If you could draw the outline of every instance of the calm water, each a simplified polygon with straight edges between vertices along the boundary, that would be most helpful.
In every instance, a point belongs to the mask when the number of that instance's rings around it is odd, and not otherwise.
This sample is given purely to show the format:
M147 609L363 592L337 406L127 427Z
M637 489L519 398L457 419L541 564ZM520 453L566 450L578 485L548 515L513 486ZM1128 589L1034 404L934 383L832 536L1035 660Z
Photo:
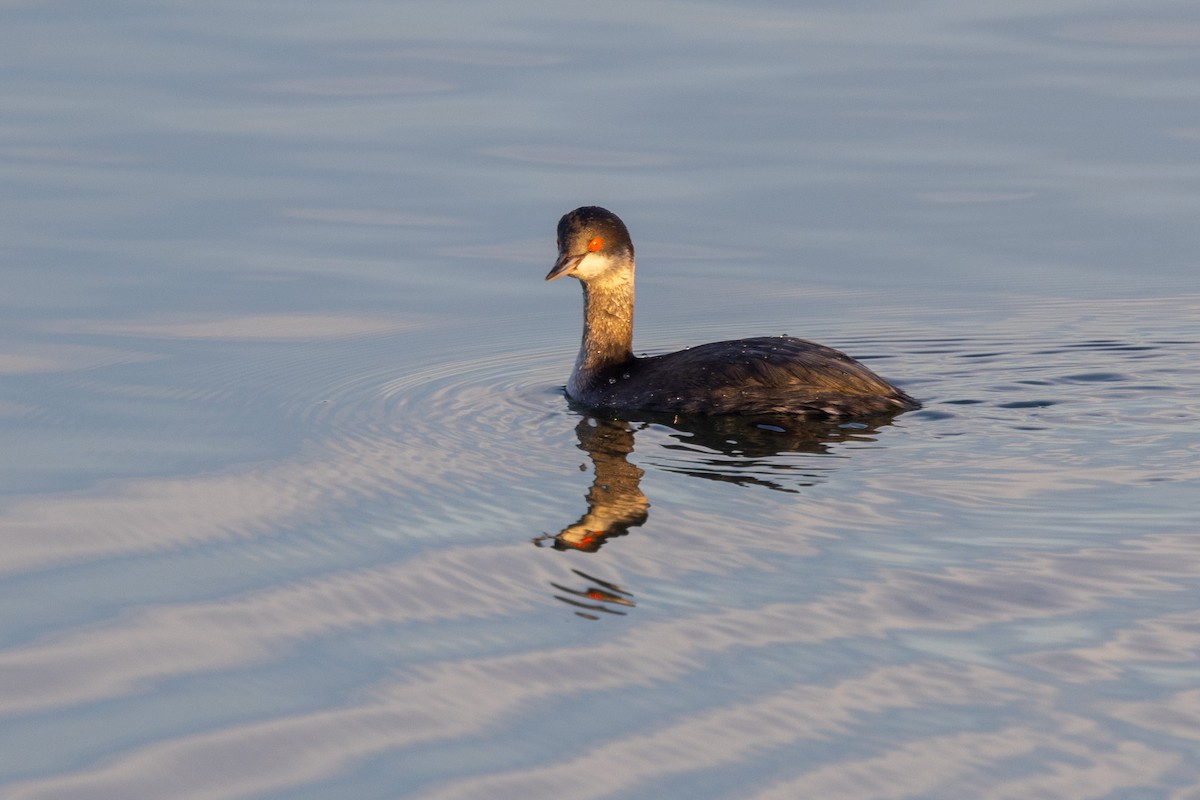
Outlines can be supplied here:
M61 3L0 1L0 259L0 796L7 798L1200 798L1200 16L1190 3L887 4L493 3ZM580 416L560 393L579 339L578 287L544 283L558 216L579 204L606 204L629 223L639 250L638 351L659 351L726 336L791 333L844 348L925 401L925 408L875 428L849 424L794 433Z

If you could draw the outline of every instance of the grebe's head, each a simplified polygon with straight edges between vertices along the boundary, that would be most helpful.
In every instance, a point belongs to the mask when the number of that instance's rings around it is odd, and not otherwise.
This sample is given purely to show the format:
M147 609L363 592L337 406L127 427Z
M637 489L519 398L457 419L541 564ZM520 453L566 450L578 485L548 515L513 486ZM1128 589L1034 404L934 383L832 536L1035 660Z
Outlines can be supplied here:
M567 274L586 282L611 272L633 269L634 250L627 228L617 216L604 208L588 206L576 209L563 216L558 223L558 259L546 278L547 282Z

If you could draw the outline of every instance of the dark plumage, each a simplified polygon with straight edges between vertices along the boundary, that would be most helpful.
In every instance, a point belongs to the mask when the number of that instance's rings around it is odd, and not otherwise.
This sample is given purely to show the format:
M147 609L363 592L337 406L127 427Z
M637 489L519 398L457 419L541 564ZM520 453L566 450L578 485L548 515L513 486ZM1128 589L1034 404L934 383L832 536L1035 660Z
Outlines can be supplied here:
M663 412L686 415L787 414L808 417L867 417L919 408L918 402L839 350L792 337L762 337L715 342L659 356L636 358L632 351L634 251L626 226L613 213L598 207L582 207L563 216L558 225L559 258L545 280L570 275L581 280L584 290L584 333L579 355L566 388L570 399L593 408Z

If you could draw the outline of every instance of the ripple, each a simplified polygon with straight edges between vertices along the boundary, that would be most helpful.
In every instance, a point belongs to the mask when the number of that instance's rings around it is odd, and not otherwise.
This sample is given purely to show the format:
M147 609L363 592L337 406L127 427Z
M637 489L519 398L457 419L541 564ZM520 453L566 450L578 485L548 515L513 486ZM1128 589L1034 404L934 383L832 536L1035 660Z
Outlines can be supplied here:
M1193 47L1200 44L1200 25L1187 21L1174 20L1162 21L1128 20L1074 23L1063 28L1060 34L1063 38L1092 43L1122 45L1172 47Z
M164 385L113 384L90 372L73 379L75 394L144 400L218 413L248 428L270 425L298 437L286 458L240 464L206 475L134 479L88 491L22 499L7 508L6 521L12 534L8 570L267 535L323 519L353 519L354 526L331 528L327 536L349 536L374 521L383 536L419 538L423 529L453 531L455 536L502 538L499 528L478 524L481 507L498 525L527 526L527 517L504 497L514 484L533 488L580 465L579 412L570 408L560 388L573 354L560 343L530 348L519 326L484 343L464 339L438 350L417 347L405 352L405 337L427 332L410 320L316 325L308 318L284 321L241 318L231 321L124 324L105 333L148 341L207 340L210 356L188 361L186 380ZM1099 326L1082 324L1074 337L1060 308L1050 302L991 325L949 326L939 337L903 336L891 314L831 341L868 362L886 362L884 374L909 378L906 387L926 402L925 410L880 429L836 427L815 433L805 442L782 441L773 428L703 429L662 419L630 419L636 444L627 457L653 473L800 493L848 467L867 470L891 457L849 458L856 450L884 451L903 442L967 436L985 449L995 442L1056 440L1063 449L1098 430L1114 436L1122 425L1146 435L1164 435L1200 416L1196 397L1195 339L1146 331L1117 335L1154 317L1143 308L1114 305ZM1145 459L1142 473L1119 480L1182 480L1195 471L1184 448ZM240 337L256 338L275 355L267 359L224 359L221 348L237 345ZM709 321L672 334L677 341L704 341L720 324ZM320 333L320 347L292 345L279 331ZM719 516L721 499L705 495L691 501ZM402 533L395 529L396 498L403 498L407 518ZM91 531L71 532L69 521L82 515L94 521ZM977 498L1008 489L977 484L970 489ZM1047 330L1061 328L1057 341L1047 347ZM447 504L446 498L466 495L467 503ZM690 492L689 484L657 490ZM561 502L539 497L543 507Z
M255 88L263 92L299 95L346 97L372 97L426 93L448 92L457 89L456 85L447 81L396 75L379 75L375 76L364 76L282 79L258 84Z
M482 155L504 159L545 165L583 167L624 168L662 166L673 163L676 159L672 157L649 152L626 150L555 146L511 145L496 147L484 148L479 151Z
M206 316L184 321L174 317L170 319L130 321L93 321L66 323L56 326L57 330L97 335L114 335L156 339L169 338L194 339L230 339L268 341L283 340L317 340L345 337L356 337L416 329L428 324L428 320L415 316L388 316L366 317L359 315L294 313L290 314L261 314L237 316Z
M287 433L290 447L283 457L225 465L214 472L110 482L94 491L35 498L5 509L5 570L21 571L54 597L111 569L130 579L103 612L0 651L0 712L36 721L110 704L154 703L209 684L262 680L317 662L352 688L332 701L322 681L245 711L235 689L207 722L171 734L76 749L80 772L32 777L14 789L29 796L94 789L148 795L177 764L206 765L190 774L198 792L218 771L239 792L313 784L367 758L419 760L435 740L466 747L530 710L558 730L558 697L592 695L599 703L671 686L675 705L648 723L615 721L621 735L575 748L563 764L496 759L472 776L438 779L447 797L576 785L582 773L605 793L658 784L674 771L719 763L753 768L755 753L783 747L845 750L918 713L926 720L881 752L829 762L779 792L856 788L889 758L922 790L920 765L948 744L928 722L1014 707L1040 730L957 731L979 775L1003 768L1017 754L1075 735L1085 753L1111 750L1079 733L1093 717L1068 715L1072 697L1031 673L1068 674L1091 690L1152 645L1167 646L1185 621L1198 560L1191 509L1158 508L1171 481L1196 480L1197 397L1197 344L1147 327L1143 313L1077 325L1055 309L1025 309L1011 318L946 323L936 336L915 335L893 317L832 331L835 344L910 381L927 406L886 426L842 425L820 431L808 447L777 445L787 425L729 428L646 418L587 423L560 390L573 353L561 344L529 347L527 331L515 323L483 341L445 338L432 327L326 335L317 341L207 337L202 330L134 331L171 371L159 383L122 384L102 371L71 376L80 397L157 401ZM621 509L622 535L597 552L536 550L528 542L541 528L556 530L587 509L593 494L614 497L626 477L645 495ZM1125 629L1063 643L1051 634L1116 608L1130 620ZM1136 724L1169 729L1153 699L1120 700L1110 711ZM140 574L160 570L181 584L130 604ZM612 432L609 467L586 446L588 431ZM703 341L718 322L671 332L679 340ZM1161 631L1136 629L1146 603L1162 621ZM1119 491L1130 503L1095 513L1096 499ZM1163 656L1186 663L1186 641ZM233 762L250 765L240 777L219 768ZM106 562L52 573L49 565ZM321 758L297 763L297 744ZM337 670L350 661L363 665L347 679ZM576 620L602 621L580 634ZM1022 669L995 668L1016 656ZM1046 647L1031 640L1046 625Z
M407 59L493 67L543 67L556 66L567 62L568 58L564 54L553 52L539 52L526 47L518 49L508 49L493 47L440 47L416 47L356 49L342 54L344 58L359 60L398 60Z
M149 353L132 350L96 346L52 343L26 343L15 346L11 345L7 352L0 353L0 375L9 374L50 373L92 369L97 367L136 363L155 360L156 356Z

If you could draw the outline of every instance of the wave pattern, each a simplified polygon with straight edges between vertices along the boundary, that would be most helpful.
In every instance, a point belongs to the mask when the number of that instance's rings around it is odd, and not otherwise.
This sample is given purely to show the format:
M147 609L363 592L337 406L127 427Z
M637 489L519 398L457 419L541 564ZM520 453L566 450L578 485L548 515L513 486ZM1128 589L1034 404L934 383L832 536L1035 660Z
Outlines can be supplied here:
M7 798L126 797L220 798L349 796L510 797L1100 796L1120 792L1186 796L1200 784L1194 753L1198 638L1192 600L1200 588L1195 489L1200 480L1200 297L1139 303L1025 304L987 319L947 318L935 337L898 336L888 320L833 342L908 384L927 406L878 429L831 431L811 450L754 451L654 420L586 420L568 407L558 387L569 351L518 347L515 336L436 364L394 355L411 331L350 337L297 351L285 340L254 351L217 341L211 365L177 381L170 340L139 341L144 382L100 370L58 378L95 396L121 397L188 418L214 412L256 430L283 455L111 480L83 488L8 498L1 510L0 602L31 613L0 633L0 783ZM71 414L68 406L31 409L28 418L58 425ZM567 535L578 518L586 534L608 524L606 541ZM82 726L104 736L67 736Z

